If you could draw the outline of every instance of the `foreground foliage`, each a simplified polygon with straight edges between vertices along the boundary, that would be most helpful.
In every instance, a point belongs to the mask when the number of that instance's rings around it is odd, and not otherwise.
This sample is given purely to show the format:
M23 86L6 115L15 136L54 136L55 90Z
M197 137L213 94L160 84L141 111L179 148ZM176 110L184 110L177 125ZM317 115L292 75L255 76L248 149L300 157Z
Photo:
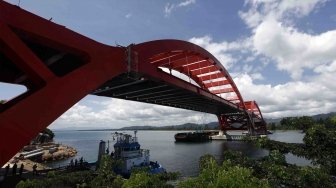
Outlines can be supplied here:
M243 187L249 188L256 187L270 187L266 179L259 179L253 176L252 173L253 171L250 169L242 167L238 165L234 165L231 160L224 161L222 165L218 165L214 158L210 155L206 155L201 158L200 163L201 171L199 176L195 178L190 178L184 181L179 182L178 187L186 188L203 187L230 187L234 188Z
M57 187L66 187L64 186L76 187L77 184L85 184L86 182L90 182L94 177L94 175L92 171L82 171L78 172L65 173L57 172L52 172L48 173L47 177L42 179L35 179L23 181L21 181L15 186L18 188L37 188L48 187L52 188Z
M270 140L266 138L255 140L251 140L259 146L271 150L277 150L284 154L288 153L292 153L298 156L306 158L312 160L313 164L318 165L328 173L335 176L336 174L336 129L332 127L328 129L326 125L314 125L306 131L306 134L303 140L304 144L286 143Z
M121 165L121 161L114 160L107 155L102 155L101 162L97 171L88 170L84 171L70 172L57 172L53 171L49 172L45 178L41 179L37 179L22 181L17 184L16 188L41 188L47 187L51 188L62 187L72 187L95 188L100 187L105 188L109 187L118 188L138 188L157 187L168 188L173 186L166 183L169 180L177 179L178 173L170 173L154 174L154 175L147 173L148 169L142 168L135 169L129 179L125 179L118 175L114 173L112 169L117 167Z
M188 188L195 187L335 187L335 183L326 171L317 167L299 167L295 165L286 164L285 156L280 152L276 150L272 150L267 157L256 160L243 156L241 153L237 152L228 151L224 153L224 160L223 164L219 165L216 163L214 157L210 155L203 156L200 160L200 175L195 178L190 178L179 183L179 187L184 187Z

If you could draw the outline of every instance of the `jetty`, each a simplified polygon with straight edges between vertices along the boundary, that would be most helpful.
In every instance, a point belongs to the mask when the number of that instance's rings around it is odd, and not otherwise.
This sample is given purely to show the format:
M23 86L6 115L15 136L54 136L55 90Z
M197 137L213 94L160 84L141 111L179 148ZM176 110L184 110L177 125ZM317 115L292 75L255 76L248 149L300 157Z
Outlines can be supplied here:
M211 140L219 140L236 141L241 141L248 137L250 139L255 139L265 137L267 137L267 135L257 135L253 136L246 134L227 134L226 132L220 131L219 130L218 135L214 135L210 136Z

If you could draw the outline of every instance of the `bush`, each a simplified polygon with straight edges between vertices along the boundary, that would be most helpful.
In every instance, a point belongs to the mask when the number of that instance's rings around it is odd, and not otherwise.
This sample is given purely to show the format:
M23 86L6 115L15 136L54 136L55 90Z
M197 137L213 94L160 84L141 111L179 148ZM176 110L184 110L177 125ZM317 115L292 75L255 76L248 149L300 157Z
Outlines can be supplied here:
M160 180L158 176L149 175L148 173L144 172L139 172L141 173L136 173L132 174L130 178L122 185L122 188L152 188L150 187L157 188L170 188L174 186L165 183L164 181Z
M178 182L178 187L186 188L205 187L233 187L231 188L238 187L269 187L267 180L262 180L257 178L252 175L252 171L253 170L236 165L229 160L224 161L222 165L218 165L214 158L209 155L203 157L200 161L204 164L202 166L202 170L199 176L195 178L190 178L186 180Z

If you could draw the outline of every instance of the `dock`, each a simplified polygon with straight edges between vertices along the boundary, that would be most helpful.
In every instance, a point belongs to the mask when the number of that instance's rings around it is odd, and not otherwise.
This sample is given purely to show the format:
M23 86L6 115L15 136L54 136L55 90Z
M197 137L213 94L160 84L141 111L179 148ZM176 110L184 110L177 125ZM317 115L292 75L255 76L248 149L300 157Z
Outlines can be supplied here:
M235 141L241 141L248 137L250 140L251 138L254 139L260 138L264 137L267 137L267 135L262 135L252 136L243 134L239 135L234 135L226 134L225 132L225 134L221 131L219 131L218 135L214 135L209 137L213 140L218 140Z

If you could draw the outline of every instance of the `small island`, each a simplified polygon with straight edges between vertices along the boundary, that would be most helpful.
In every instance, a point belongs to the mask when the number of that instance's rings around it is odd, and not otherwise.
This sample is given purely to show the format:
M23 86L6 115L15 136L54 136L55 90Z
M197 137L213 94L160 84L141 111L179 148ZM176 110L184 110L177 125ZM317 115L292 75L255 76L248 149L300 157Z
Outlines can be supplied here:
M50 129L46 128L46 129L38 134L28 145L24 146L22 150L15 155L4 167L9 166L11 169L15 164L19 165L23 164L23 169L27 171L33 171L34 165L36 165L36 170L43 170L50 169L44 162L63 160L72 157L76 156L77 152L75 148L65 145L55 143L53 139L55 135Z

